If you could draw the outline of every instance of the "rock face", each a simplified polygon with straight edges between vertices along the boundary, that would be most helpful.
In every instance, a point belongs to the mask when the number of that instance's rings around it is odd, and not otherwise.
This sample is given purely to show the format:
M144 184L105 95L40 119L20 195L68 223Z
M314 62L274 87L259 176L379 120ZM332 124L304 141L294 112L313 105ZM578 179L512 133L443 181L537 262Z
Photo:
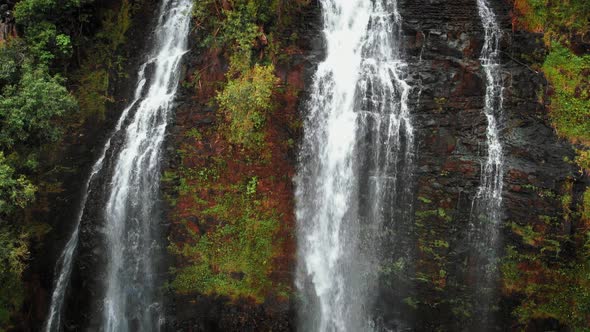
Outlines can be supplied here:
M273 156L269 165L244 160L244 156L224 142L223 133L218 133L224 115L208 101L214 99L217 88L224 80L228 65L226 55L215 49L205 49L197 44L200 36L193 36L190 40L194 42L186 59L186 81L193 84L179 91L175 122L171 127L167 150L167 164L164 168L171 172L175 172L182 168L195 170L215 168L215 160L224 160L233 173L238 172L242 174L220 176L237 179L238 183L251 174L259 177L259 191L279 198L280 206L275 207L280 213L281 230L274 240L283 243L278 250L282 252L273 262L270 277L274 282L289 285L290 290L293 282L295 247L294 229L293 186L291 178L297 165L296 141L299 135L299 129L296 125L300 116L297 111L306 98L307 87L322 54L321 35L317 33L320 28L320 18L319 3L308 5L292 26L293 32L299 35L299 41L287 58L275 66L275 73L285 91L273 96L276 106L266 127L265 149ZM290 331L295 329L296 307L291 299L270 294L260 303L250 299L234 299L224 296L197 294L179 294L171 292L167 306L167 330L174 331ZM207 189L208 193L201 193L197 185L196 194L182 195L175 190L176 183L163 183L163 189L166 196L172 195L176 203L169 208L170 237L171 243L182 244L189 236L184 228L187 223L201 233L215 227L221 221L208 217L203 218L191 211L196 203L190 198L198 195L202 199L208 199L211 192L222 196L221 186L227 186L232 180L226 179L214 189ZM179 268L188 263L181 257L170 257L170 265ZM186 136L190 129L198 131L200 136L195 142ZM199 72L199 81L195 82L192 74ZM180 149L186 151L182 157L176 152ZM236 273L235 278L243 278Z
M410 107L416 129L416 159L412 182L413 218L405 222L412 231L404 241L414 256L403 276L383 272L375 307L380 324L392 330L409 326L418 331L474 331L480 329L474 285L474 270L467 241L473 199L480 183L481 166L486 157L486 119L483 112L486 81L478 58L484 38L475 0L399 0L398 8L403 19L403 48L409 68L407 80L413 87ZM560 220L564 234L572 228L563 218L563 208L543 192L561 193L566 183L573 182L573 196L579 197L587 182L566 159L572 160L575 152L570 144L558 138L550 125L547 107L542 103L547 87L543 75L530 68L526 55L543 54L544 50L538 35L511 31L510 4L499 0L490 0L505 32L503 42L504 111L501 120L501 139L505 153L505 169L503 203L502 245L521 245L510 225L535 225L544 217ZM38 259L28 273L30 288L40 295L30 297L25 311L35 313L22 330L38 330L44 318L44 303L50 299L42 293L50 292L53 264L70 232L63 221L75 219L79 187L94 154L92 150L100 147L109 126L99 127L88 126L85 136L72 137L60 155L66 156L64 163L78 171L57 175L56 181L64 182L65 192L48 198L55 231L48 238L46 246L33 253ZM233 302L228 299L202 295L171 295L167 307L167 331L289 331L295 329L296 311L293 303L268 299L265 303ZM68 330L80 330L92 323L93 299L99 289L104 253L101 249L100 227L89 218L83 224L80 248L70 290L66 320ZM288 100L304 113L310 78L322 56L321 23L321 7L315 2L300 20L298 29L304 54L291 55L286 65L277 68L280 78L303 89L297 100ZM171 126L166 166L173 169L179 165L173 156L186 128L214 128L216 112L186 89L179 94L176 125ZM198 45L193 45L186 64L187 77L198 68L205 68L201 75L212 80L222 80L227 64L217 55L206 54ZM519 300L499 293L497 307L490 329L501 331L519 327L511 313ZM285 263L292 269L280 278L293 279L293 254ZM129 35L145 36L145 24L136 26ZM132 91L122 82L119 99L127 98ZM296 167L295 150L284 158L292 167ZM141 47L135 41L129 46L137 56ZM215 86L203 86L207 94L215 93ZM212 141L200 147L210 154ZM395 230L398 225L396 220L390 220L388 227ZM40 217L47 217L49 211L37 211ZM148 22L149 13L147 9L141 22ZM383 271L393 271L395 267L384 266ZM538 329L554 327L540 323ZM99 211L102 206L91 206L92 210Z
M481 328L475 282L475 265L470 259L470 248L467 240L473 200L480 183L481 167L487 157L486 134L487 121L483 112L486 81L479 58L484 36L475 0L400 0L398 7L403 18L403 48L409 67L407 80L413 87L410 107L416 129L416 154L414 176L406 182L412 187L413 215L402 228L411 231L403 241L413 256L405 275L383 273L375 305L379 325L393 330L406 327L421 331L442 330L476 330ZM503 52L504 110L501 119L501 139L505 153L505 167L501 249L507 245L520 245L517 236L509 229L512 224L533 225L539 222L539 216L562 219L562 208L541 192L561 193L566 182L574 180L574 194L579 196L583 189L583 182L574 166L564 160L574 158L572 145L558 138L550 125L547 107L542 102L546 84L542 74L530 69L530 55L545 54L538 35L512 31L510 4L499 0L490 2L505 32L501 48ZM294 309L292 305L277 306L270 301L260 306L246 303L232 303L225 299L205 296L174 296L170 312L175 328L188 331L281 330L294 330ZM303 63L297 56L290 60L293 68L304 64L307 83L321 57L320 6L311 6L313 11L305 19L304 32L301 36L306 54ZM212 111L184 95L177 113L179 130L189 122L203 129L215 122ZM512 314L518 300L500 293L501 283L499 278L494 306L500 308L491 315L489 330L505 330L518 326ZM189 73L207 58L202 54L194 54L187 69ZM208 69L211 79L224 70L223 63L217 63ZM309 90L300 94L300 113L305 112L305 103ZM399 221L390 220L388 229L400 229ZM284 67L285 77L294 71ZM383 271L396 270L385 265Z
M398 5L404 21L404 41L411 82L415 90L412 109L417 132L415 208L414 216L416 256L413 276L407 276L414 288L407 298L392 300L392 287L384 275L381 293L391 296L379 298L377 306L386 326L394 328L408 324L419 330L477 330L483 318L477 316L478 299L473 289L475 268L470 260L470 249L467 240L473 200L480 183L481 167L487 155L486 136L486 119L483 112L486 81L479 59L484 36L477 9L477 2L472 0L430 0L402 1ZM581 182L576 168L564 160L574 156L572 145L559 139L550 125L547 107L540 101L547 87L543 75L531 69L522 55L544 54L543 46L536 35L511 30L510 4L499 1L490 1L504 31L502 43L502 72L504 83L504 111L500 120L501 138L505 153L505 170L503 200L502 247L511 244L518 245L516 237L510 230L510 224L533 225L539 222L539 215L562 219L562 210L549 198L538 193L545 191L560 193L567 181ZM493 314L490 329L506 330L516 325L511 313L514 308L514 300L497 294L499 310ZM396 302L400 310L393 314L386 309ZM395 220L390 227L395 228Z

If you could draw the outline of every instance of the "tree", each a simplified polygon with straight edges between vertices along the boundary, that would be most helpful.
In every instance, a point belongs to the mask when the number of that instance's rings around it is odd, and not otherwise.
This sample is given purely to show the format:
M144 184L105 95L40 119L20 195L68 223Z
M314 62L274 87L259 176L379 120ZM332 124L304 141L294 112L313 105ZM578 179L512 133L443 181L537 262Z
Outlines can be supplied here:
M51 76L43 66L35 68L30 64L25 64L22 69L23 73L18 85L7 85L1 95L0 106L0 147L11 148L16 144L23 144L38 145L50 142L54 142L59 138L61 131L55 124L55 120L76 109L77 104L75 99L61 83L61 79L57 76Z

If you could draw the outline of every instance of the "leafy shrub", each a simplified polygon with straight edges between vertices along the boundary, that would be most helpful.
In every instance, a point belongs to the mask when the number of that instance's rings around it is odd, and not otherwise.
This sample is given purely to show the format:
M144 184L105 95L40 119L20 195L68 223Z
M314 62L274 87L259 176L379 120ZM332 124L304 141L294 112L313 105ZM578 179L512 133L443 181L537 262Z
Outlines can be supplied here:
M0 151L0 214L5 215L8 213L12 212L17 208L23 208L34 199L34 194L36 190L35 186L23 175L19 175L15 174L15 170L9 165L7 163L3 153Z
M2 92L2 99L0 99L0 145L10 148L19 143L37 145L56 141L62 132L55 123L59 118L76 109L77 105L75 100L62 84L62 80L58 77L49 75L44 67L33 68L29 63L22 66L23 74L18 84L6 86Z
M222 92L218 94L217 100L224 115L229 124L229 129L227 133L227 137L230 142L243 145L244 147L253 149L262 145L264 137L264 133L260 130L265 123L267 114L272 108L271 102L273 89L277 82L277 78L274 74L274 66L270 65L266 66L261 66L257 64L253 68L248 69L235 79L230 79Z

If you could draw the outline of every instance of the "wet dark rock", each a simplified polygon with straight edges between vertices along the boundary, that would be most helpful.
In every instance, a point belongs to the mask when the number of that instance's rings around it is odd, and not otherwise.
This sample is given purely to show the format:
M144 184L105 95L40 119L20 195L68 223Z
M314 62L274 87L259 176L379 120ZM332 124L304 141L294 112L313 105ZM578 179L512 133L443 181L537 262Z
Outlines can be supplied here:
M477 316L467 317L462 315L463 305L476 307L477 299L467 290L474 281L469 272L473 267L465 262L470 250L466 240L473 201L480 182L481 166L487 156L486 135L487 123L483 111L486 80L478 59L484 36L475 1L469 0L402 0L397 4L405 23L403 31L406 59L409 64L410 82L416 88L410 103L417 132L416 189L413 197L417 202L415 222L427 222L425 233L414 234L417 244L435 234L436 238L449 244L447 250L439 251L440 259L436 260L419 255L415 273L432 276L431 269L444 270L445 275L440 284L414 281L412 297L420 302L413 308L384 296L396 296L393 288L389 286L385 276L380 290L381 296L377 301L378 312L382 312L381 322L387 327L395 329L402 321L420 331L436 330L478 330L481 326ZM540 60L546 52L538 34L511 31L510 4L500 1L491 1L505 33L502 41L504 92L504 110L501 120L501 139L505 150L504 207L503 227L504 244L518 244L507 229L511 222L517 221L521 224L533 224L538 214L560 218L560 209L545 199L523 188L533 186L558 192L568 177L577 178L577 170L563 159L573 157L573 146L558 138L549 121L547 106L539 102L538 91L547 91L546 82L542 75L531 69L529 60L521 59L524 53ZM518 300L504 296L499 299L500 310L495 314L492 330L504 331L513 327L515 323L512 313ZM417 216L442 208L449 221L445 222L439 218L425 218ZM555 324L546 321L537 323L540 330L551 329ZM387 306L403 308L396 313ZM390 227L395 229L396 221L392 220Z

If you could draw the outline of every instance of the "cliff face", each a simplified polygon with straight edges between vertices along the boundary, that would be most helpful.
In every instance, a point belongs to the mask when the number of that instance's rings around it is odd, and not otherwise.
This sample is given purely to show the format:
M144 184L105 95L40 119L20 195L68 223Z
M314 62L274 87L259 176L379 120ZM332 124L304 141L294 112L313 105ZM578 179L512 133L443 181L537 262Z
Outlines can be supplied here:
M293 48L283 49L283 58L275 63L279 89L273 93L274 110L264 128L265 147L257 155L228 143L224 136L223 115L213 101L225 78L230 63L223 50L201 46L202 36L193 36L175 117L167 144L163 190L169 204L167 211L171 253L166 263L174 273L196 262L182 252L183 245L204 245L199 239L240 219L255 218L268 221L269 232L253 230L253 248L237 245L232 236L211 238L211 271L196 270L192 284L203 285L203 292L168 292L167 331L287 331L295 329L294 263L296 246L292 180L297 166L297 149L310 78L322 56L320 3L312 2L296 15L289 28L299 37ZM418 330L478 330L480 322L475 270L467 240L474 197L480 183L481 167L486 157L486 119L483 111L486 82L479 58L484 36L475 0L400 0L398 6L403 19L403 48L409 67L407 80L413 87L410 107L417 133L414 173L407 183L411 204L406 221L390 220L388 228L405 232L402 242L413 259L403 275L383 272L375 306L382 325L392 329L413 325ZM501 255L510 256L505 247L522 254L535 250L553 251L538 232L566 237L579 232L579 217L572 213L588 182L573 164L574 146L558 137L550 124L546 102L548 87L542 74L530 68L538 55L546 53L540 35L512 30L511 4L491 0L504 32L501 48L503 52L504 110L500 120L505 159ZM58 154L72 171L51 175L54 182L64 182L64 191L46 195L35 213L55 226L44 247L37 248L27 277L31 293L25 307L27 318L21 329L39 329L45 316L53 265L70 231L63 221L75 218L79 186L113 119L102 126L87 125L79 134L71 135ZM91 324L101 280L100 267L104 265L100 229L93 216L85 219L68 302L67 329L76 330ZM498 274L494 319L490 328L497 330L526 327L532 330L562 328L556 320L539 318L521 321L514 314L522 300L505 269ZM146 3L130 35L144 35L152 3ZM118 110L131 93L128 79L115 85L120 104L111 107ZM213 252L237 256L235 272L223 274L228 263ZM142 44L132 37L130 69L141 54ZM203 282L211 273L223 275L223 287ZM575 253L566 245L556 253L562 261L570 259ZM516 264L522 270L535 271L536 267L507 259L500 264ZM259 39L255 56L265 56L264 41ZM261 277L262 283L249 282L250 274ZM240 250L253 249L253 255L241 255ZM258 260L261 249L270 260ZM384 266L382 271L394 271L396 266Z
M261 130L264 138L260 150L251 149L230 143L227 137L229 129L224 115L215 98L231 75L226 76L229 68L228 49L202 47L203 31L197 31L192 37L193 44L186 60L184 86L178 97L178 105L166 153L168 158L164 173L164 195L169 203L170 241L171 290L167 311L169 330L196 331L293 331L295 318L293 277L296 251L293 178L297 164L297 144L301 130L300 109L306 95L306 89L321 50L319 7L315 3L300 6L298 10L283 12L287 32L298 39L293 43L281 40L280 58L273 58L274 74L278 79L272 93L272 110ZM256 43L254 57L261 59L273 53L262 36ZM201 285L200 291L192 289L195 285Z
M418 132L414 225L417 256L415 263L415 293L401 306L415 317L415 325L421 330L464 330L477 329L482 318L478 314L478 302L482 300L474 290L476 267L473 262L467 240L474 196L480 183L481 167L487 155L486 138L487 121L483 112L486 82L479 58L484 36L475 1L401 1L399 7L405 22L404 30L410 77L416 91L412 108ZM562 205L564 196L578 200L587 181L570 161L575 154L572 145L557 136L549 121L546 97L547 85L542 73L530 69L535 57L545 52L540 35L512 30L510 4L500 1L490 1L504 31L502 42L502 73L504 88L504 109L500 119L501 137L505 154L505 168L500 255L505 255L504 248L513 245L518 252L526 252L530 247L523 238L523 229L546 230L566 235L574 231L566 211L571 207ZM517 308L519 300L505 293L508 275L499 273L498 287L504 291L497 293L496 312L492 328L503 330L519 326L512 310ZM551 322L546 322L545 328L552 328Z
M381 325L393 329L413 326L418 330L471 330L481 328L481 307L477 282L477 268L468 239L473 212L473 201L481 180L481 167L487 157L486 134L487 122L484 112L486 80L479 58L484 36L475 0L441 1L400 1L398 6L404 21L402 50L409 65L407 81L413 86L410 108L417 131L414 176L405 180L406 192L410 197L409 217L402 222L392 219L387 227L403 234L400 240L413 260L403 274L394 274L396 261L385 253L383 271L375 309ZM552 232L565 236L576 231L567 213L579 201L587 181L570 161L575 154L573 145L557 136L550 122L546 103L548 87L543 74L531 69L545 52L541 35L512 30L511 3L491 1L504 32L501 45L504 104L500 125L505 155L503 210L499 256L506 256L505 247L522 254L545 248L542 240L532 243L526 237L526 230ZM172 162L170 168L188 167L198 170L214 167L216 158L231 159L228 172L217 175L239 183L240 174L264 178L294 174L296 148L273 149L270 166L240 166L245 156L220 143L219 133L210 129L219 128L220 116L216 109L203 104L213 96L214 82L222 80L227 65L220 53L195 47L187 68L188 75L199 72L197 96L187 89L182 96L169 152L180 148L184 156ZM262 301L238 300L212 293L175 295L170 310L176 328L201 331L218 330L290 330L294 328L294 307L271 290ZM309 6L298 27L300 53L290 55L288 60L276 68L283 84L300 92L278 96L281 115L274 117L267 140L274 146L286 139L297 139L299 133L289 131L287 122L300 118L306 109L308 81L321 57L322 48L319 17L320 8L316 5ZM559 327L559 323L550 319L523 319L515 314L523 298L512 293L510 276L500 267L496 273L493 313L488 328L499 331L523 326L530 329ZM293 285L293 239L292 188L288 178L277 182L268 182L261 191L279 198L285 227L273 239L279 243L287 238L289 244L282 247L281 262L271 268L282 284ZM217 225L221 221L193 212L198 205L190 195L211 200L216 191L210 187L205 195L199 189L183 194L174 194L175 183L168 188L176 202L170 213L173 243L186 241L186 225L199 233ZM186 132L195 127L200 135L188 139ZM185 266L187 261L177 257L175 267ZM499 263L501 267L515 262L505 257ZM389 243L390 249L399 248L400 243Z

